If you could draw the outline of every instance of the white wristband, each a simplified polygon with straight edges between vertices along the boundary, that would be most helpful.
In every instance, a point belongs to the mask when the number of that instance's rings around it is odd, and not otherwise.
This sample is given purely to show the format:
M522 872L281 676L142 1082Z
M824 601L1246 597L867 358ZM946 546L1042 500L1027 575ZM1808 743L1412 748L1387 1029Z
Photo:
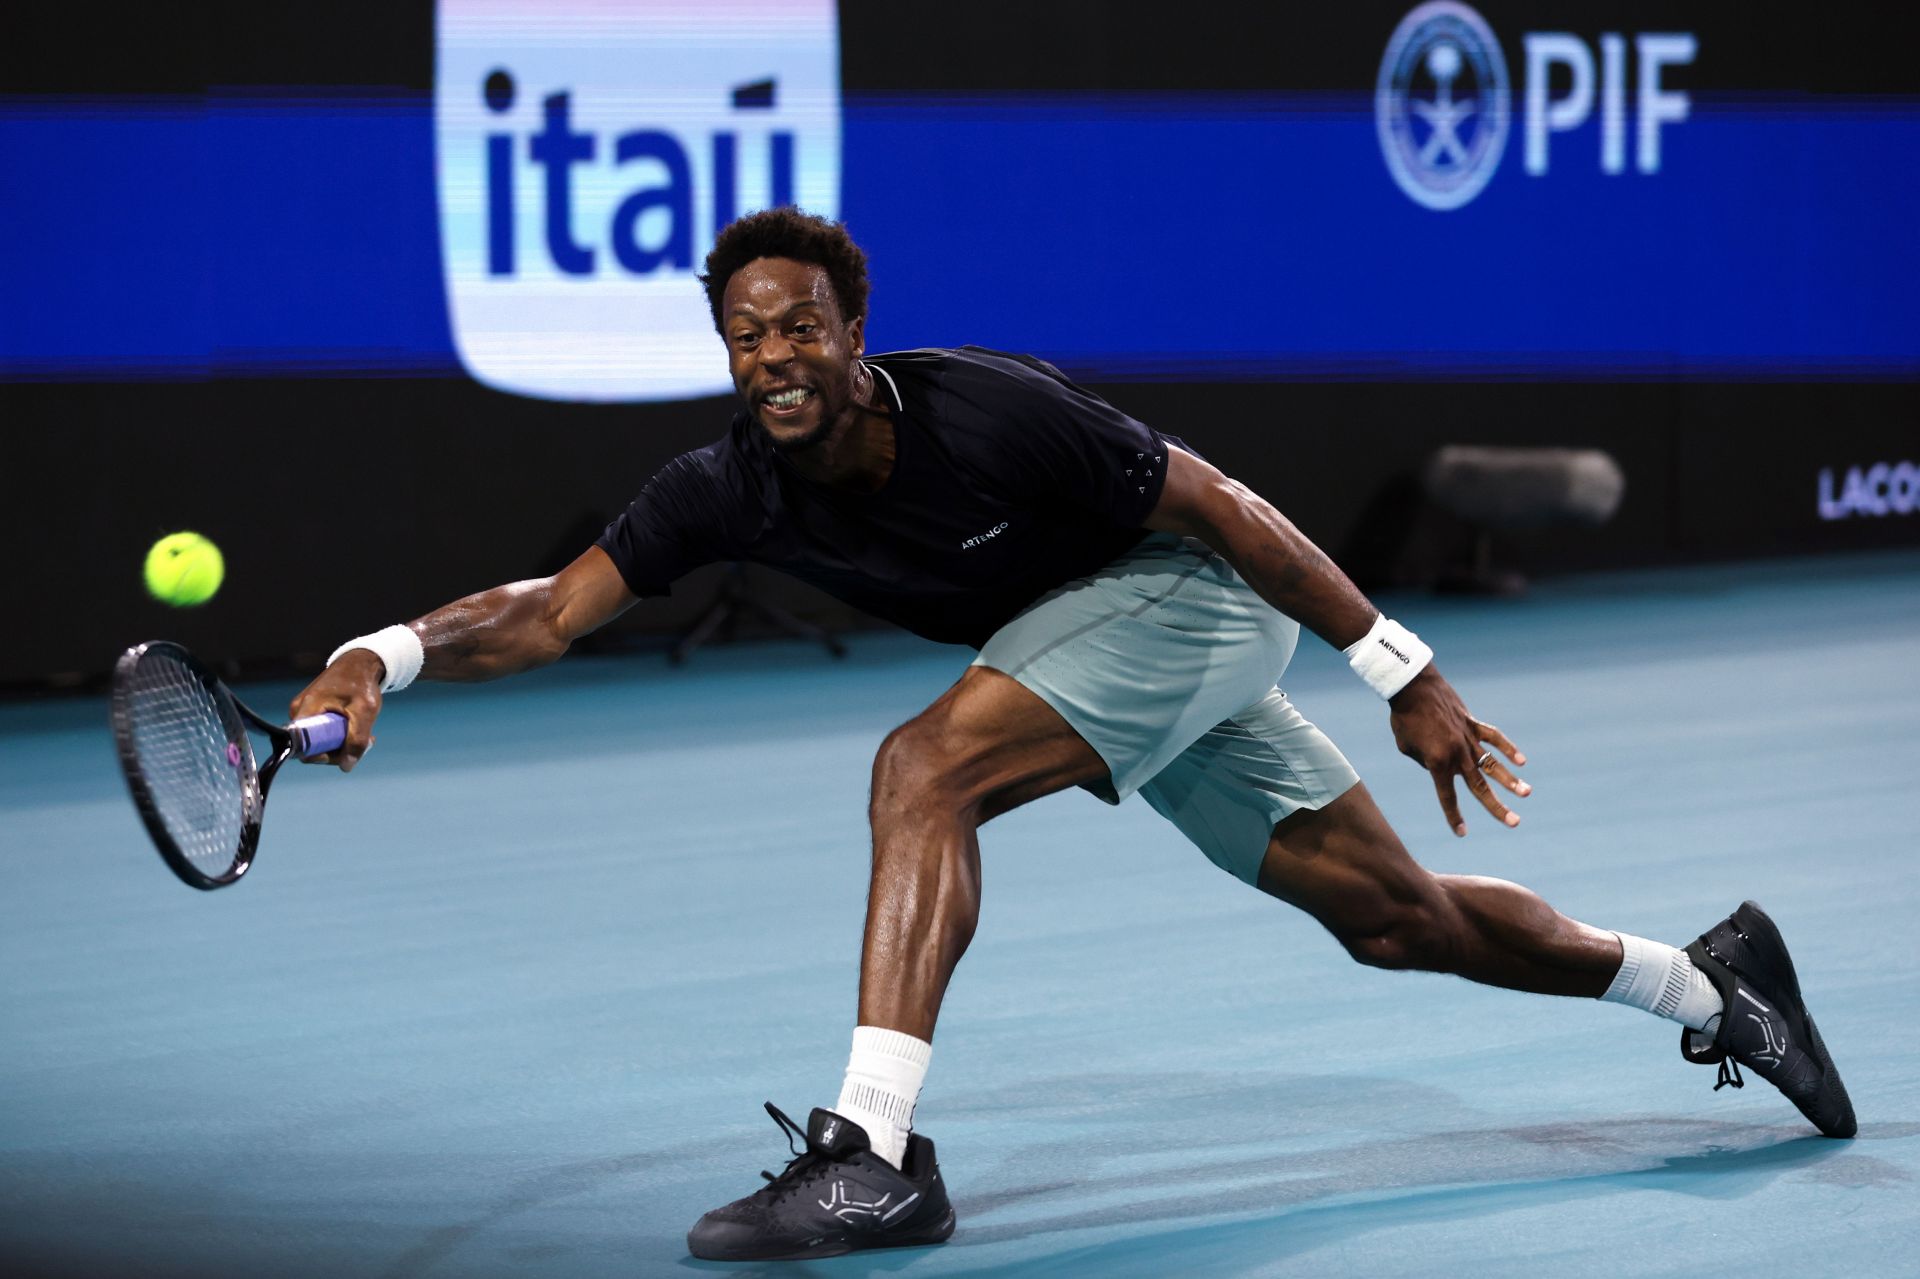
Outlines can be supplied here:
M385 667L385 676L382 688L383 692L399 691L411 684L418 675L424 663L424 650L419 637L406 625L393 625L371 634L353 639L342 645L328 658L327 665L331 666L346 652L357 649L366 649L380 657Z
M1433 650L1405 627L1383 615L1377 615L1371 628L1363 638L1344 650L1352 669L1384 699L1389 699L1400 691L1432 661Z

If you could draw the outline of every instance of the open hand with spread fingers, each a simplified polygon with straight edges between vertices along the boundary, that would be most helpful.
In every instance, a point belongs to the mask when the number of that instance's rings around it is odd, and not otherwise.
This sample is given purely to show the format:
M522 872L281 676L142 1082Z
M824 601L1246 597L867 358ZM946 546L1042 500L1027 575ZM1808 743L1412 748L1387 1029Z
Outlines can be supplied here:
M1510 828L1519 825L1520 817L1504 805L1489 782L1489 777L1517 797L1527 797L1533 788L1512 770L1526 763L1526 757L1497 727L1474 719L1453 687L1430 665L1390 699L1392 728L1399 751L1430 772L1447 822L1458 837L1468 832L1460 810L1454 780L1459 777L1490 814Z

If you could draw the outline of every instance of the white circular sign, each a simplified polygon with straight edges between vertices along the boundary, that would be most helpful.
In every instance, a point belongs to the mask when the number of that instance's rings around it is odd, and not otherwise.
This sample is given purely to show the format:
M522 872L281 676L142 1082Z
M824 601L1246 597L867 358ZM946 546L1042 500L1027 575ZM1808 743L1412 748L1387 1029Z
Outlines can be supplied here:
M1402 191L1423 206L1441 211L1458 208L1475 198L1494 174L1503 153L1509 126L1509 90L1506 64L1498 39L1476 11L1454 0L1430 0L1407 14L1392 34L1379 70L1375 103L1377 135L1389 170Z

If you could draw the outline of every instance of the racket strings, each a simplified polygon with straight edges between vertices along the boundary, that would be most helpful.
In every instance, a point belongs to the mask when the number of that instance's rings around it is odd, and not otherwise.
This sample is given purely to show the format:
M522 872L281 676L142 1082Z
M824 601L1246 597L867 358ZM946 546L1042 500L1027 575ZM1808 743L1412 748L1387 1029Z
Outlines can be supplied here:
M129 703L133 744L153 805L180 853L210 878L221 876L230 869L238 856L251 797L245 780L251 769L251 747L237 721L191 669L162 655L148 654L133 674Z

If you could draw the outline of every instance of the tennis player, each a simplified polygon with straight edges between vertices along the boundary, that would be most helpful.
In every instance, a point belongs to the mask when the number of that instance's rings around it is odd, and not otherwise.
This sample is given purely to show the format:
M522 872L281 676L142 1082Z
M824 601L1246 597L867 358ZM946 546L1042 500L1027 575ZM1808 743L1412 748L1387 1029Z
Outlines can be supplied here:
M1077 785L1114 804L1137 792L1222 870L1313 915L1361 964L1441 972L1520 991L1621 1002L1680 1024L1683 1054L1737 1083L1741 1064L1773 1083L1827 1136L1855 1133L1852 1104L1803 1004L1790 956L1770 919L1750 902L1683 949L1574 921L1513 882L1427 872L1408 853L1343 755L1276 687L1303 626L1346 654L1356 675L1387 702L1397 747L1428 773L1450 829L1466 835L1457 783L1503 826L1519 824L1500 792L1526 797L1522 752L1497 728L1472 716L1415 633L1380 614L1338 568L1275 508L1178 439L1132 419L1039 360L972 347L866 355L866 257L841 227L786 208L741 218L718 236L703 278L741 403L724 438L669 462L591 548L555 577L502 585L344 645L291 707L296 717L335 709L350 718L348 743L325 760L351 770L366 750L383 697L418 677L480 681L557 660L575 640L704 563L738 559L776 567L924 637L976 647L979 656L947 692L884 739L873 766L871 879L852 1052L836 1105L813 1110L805 1128L767 1106L799 1146L784 1172L756 1192L704 1215L688 1237L695 1257L732 1260L800 1258L945 1240L956 1223L929 1141L912 1128L942 997L975 929L981 892L977 828L998 813Z

